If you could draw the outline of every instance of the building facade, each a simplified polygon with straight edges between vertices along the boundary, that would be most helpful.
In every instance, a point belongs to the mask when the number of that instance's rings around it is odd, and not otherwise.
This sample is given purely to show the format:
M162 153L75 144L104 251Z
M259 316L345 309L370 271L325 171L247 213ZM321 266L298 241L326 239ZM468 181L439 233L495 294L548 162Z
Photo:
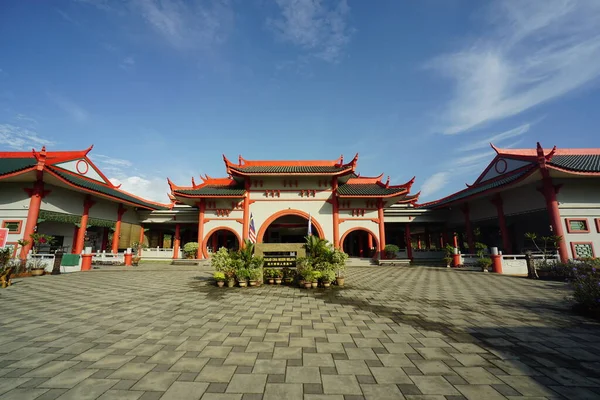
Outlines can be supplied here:
M498 248L505 254L519 254L527 250L538 250L539 244L526 239L526 233L533 232L539 236L561 236L557 250L562 260L594 256L600 244L600 149L543 149L539 143L536 149L495 149L496 156L473 183L463 190L432 202L418 204L418 194L410 194L415 178L401 185L392 185L381 176L364 178L357 172L358 155L347 162L343 158L321 161L269 161L247 160L240 156L235 163L223 156L225 178L201 176L198 183L193 177L189 186L181 186L168 180L171 192L169 205L153 202L123 191L112 183L88 157L91 148L81 151L50 152L45 150L26 152L0 152L0 227L7 231L7 242L17 248L16 243L35 232L52 234L57 240L48 251L58 248L78 254L85 248L116 253L139 241L155 249L170 249L169 257L182 257L180 249L188 242L199 242L198 258L207 258L220 247L239 248L246 238L261 242L300 242L307 233L309 221L313 234L328 240L354 257L380 257L386 244L397 244L401 250L398 256L410 259L440 258L439 251L447 244L457 247L464 253L473 253L477 242ZM20 247L18 257L26 258L31 244Z

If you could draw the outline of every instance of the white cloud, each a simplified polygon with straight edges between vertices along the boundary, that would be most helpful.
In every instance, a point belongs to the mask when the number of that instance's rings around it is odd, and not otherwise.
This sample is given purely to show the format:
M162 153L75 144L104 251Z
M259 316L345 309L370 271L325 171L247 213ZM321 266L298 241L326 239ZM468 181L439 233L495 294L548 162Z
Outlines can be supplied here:
M347 20L351 11L346 0L341 0L334 3L320 0L275 0L281 11L281 16L267 21L268 25L282 40L290 42L300 47L309 53L328 62L335 62L339 61L347 44L349 43L352 30L348 25Z
M495 134L483 140L473 142L460 148L461 151L470 151L484 148L489 147L490 143L497 144L502 142L508 139L520 136L528 132L531 126L529 122L507 131L501 133Z
M141 16L152 28L172 45L177 48L184 49L208 47L212 45L224 42L228 37L233 25L234 13L228 0L212 0L204 2L186 2L179 0L133 0L131 4L133 11Z
M158 178L147 179L140 176L127 176L119 178L113 177L108 179L115 185L122 185L120 189L131 193L135 195L146 199L166 203L170 203L167 194L170 191L166 179Z
M0 124L0 144L14 150L29 150L32 148L37 148L38 150L43 146L49 146L54 145L55 142L39 137L36 131L8 124Z
M426 179L421 188L421 196L426 197L431 195L439 191L446 186L450 179L450 172L438 172Z
M127 56L120 62L119 67L124 70L127 71L129 71L133 69L135 65L135 60L133 56Z
M513 116L545 102L558 98L595 80L600 74L600 4L598 0L565 0L523 1L501 0L490 9L486 36L464 46L463 50L441 56L432 62L431 66L453 81L455 86L454 96L449 102L443 115L441 131L447 134L461 133L488 122Z
M78 122L83 122L87 120L90 114L82 107L71 100L67 98L57 94L53 93L48 93L48 97L60 108L65 112L73 119Z

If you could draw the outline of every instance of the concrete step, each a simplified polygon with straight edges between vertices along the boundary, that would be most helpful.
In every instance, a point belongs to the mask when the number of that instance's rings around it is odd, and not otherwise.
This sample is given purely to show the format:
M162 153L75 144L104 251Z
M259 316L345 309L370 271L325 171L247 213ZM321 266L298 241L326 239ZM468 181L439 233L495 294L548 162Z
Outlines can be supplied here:
M193 259L192 259L174 259L171 261L171 265L207 265L211 264L209 260Z

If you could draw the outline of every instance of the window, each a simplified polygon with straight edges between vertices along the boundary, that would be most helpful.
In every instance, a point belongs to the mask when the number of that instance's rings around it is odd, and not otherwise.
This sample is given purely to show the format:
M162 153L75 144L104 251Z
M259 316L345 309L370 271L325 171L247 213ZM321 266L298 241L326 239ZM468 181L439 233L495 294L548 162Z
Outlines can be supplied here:
M22 221L20 220L4 220L2 224L2 228L8 228L9 232L9 234L19 234L21 233Z
M589 230L588 223L587 219L566 219L566 221L567 229L568 233L589 233Z
M590 242L571 242L571 246L573 257L574 259L581 258L594 258L595 256L593 248L593 244Z

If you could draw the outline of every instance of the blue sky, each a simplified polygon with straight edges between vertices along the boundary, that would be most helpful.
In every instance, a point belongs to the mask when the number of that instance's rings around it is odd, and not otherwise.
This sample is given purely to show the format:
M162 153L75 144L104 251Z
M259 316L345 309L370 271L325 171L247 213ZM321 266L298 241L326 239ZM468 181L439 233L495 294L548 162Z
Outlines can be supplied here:
M600 3L596 0L493 1L441 0L402 1L316 0L75 0L28 2L7 0L0 3L0 150L25 150L43 145L55 150L82 149L94 144L93 158L108 176L127 190L157 200L166 200L167 176L180 185L191 183L191 175L224 176L223 153L234 161L240 153L247 159L335 159L342 153L349 160L358 152L361 175L390 175L392 183L403 183L416 174L415 190L422 190L421 202L442 197L471 183L493 157L489 141L501 147L533 147L538 140L546 147L600 147L599 125Z

